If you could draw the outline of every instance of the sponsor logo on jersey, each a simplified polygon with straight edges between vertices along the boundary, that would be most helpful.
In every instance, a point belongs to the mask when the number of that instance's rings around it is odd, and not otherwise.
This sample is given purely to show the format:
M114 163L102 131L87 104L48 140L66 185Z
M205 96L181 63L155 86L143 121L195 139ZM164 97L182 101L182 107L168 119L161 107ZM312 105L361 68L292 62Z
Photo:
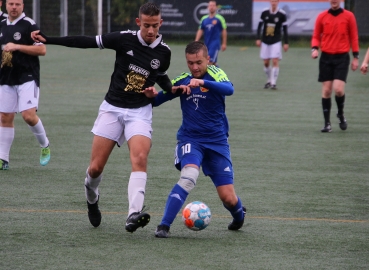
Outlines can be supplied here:
M144 69L133 64L130 64L129 66L129 70L131 70L138 74L140 74L147 78L149 77L150 73L150 72Z
M160 66L160 61L157 59L153 59L150 64L153 69L158 69Z
M16 32L16 34L15 32L13 36L14 40L20 40L21 38L21 34L18 32Z
M208 92L209 90L209 89L202 87L200 87L200 91L203 92Z

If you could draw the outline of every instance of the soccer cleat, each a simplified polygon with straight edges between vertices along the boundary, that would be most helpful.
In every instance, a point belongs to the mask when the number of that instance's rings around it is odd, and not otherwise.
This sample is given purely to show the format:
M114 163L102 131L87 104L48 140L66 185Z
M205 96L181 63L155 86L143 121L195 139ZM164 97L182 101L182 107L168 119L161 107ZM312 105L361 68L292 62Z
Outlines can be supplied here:
M238 230L243 227L245 216L246 218L246 207L243 206L242 208L244 215L244 219L240 221L237 221L233 219L233 220L228 226L228 230Z
M344 116L345 115L341 115L337 114L337 118L339 119L339 126L341 130L346 130L347 128L347 122Z
M271 84L268 82L264 85L264 89L266 89L270 88Z
M169 236L169 231L170 227L166 225L158 225L156 230L155 232L155 236L159 238L168 238Z
M102 217L101 215L101 211L99 209L98 204L99 198L94 204L90 204L87 200L88 212L88 217L90 222L94 227L98 227L100 225Z
M321 132L327 133L325 132L331 132L332 128L331 130L331 125L329 122L324 124L326 125L321 129Z
M7 161L0 159L0 170L8 170L9 169L9 165Z
M275 85L271 85L271 89L273 90L277 90L277 86L274 84Z
M50 160L50 147L48 146L44 148L41 148L40 163L43 166L47 165Z
M144 227L149 223L150 219L150 215L144 212L142 212L143 210L139 211L141 212L135 212L133 213L127 218L125 226L126 231L133 233L135 231L140 227Z

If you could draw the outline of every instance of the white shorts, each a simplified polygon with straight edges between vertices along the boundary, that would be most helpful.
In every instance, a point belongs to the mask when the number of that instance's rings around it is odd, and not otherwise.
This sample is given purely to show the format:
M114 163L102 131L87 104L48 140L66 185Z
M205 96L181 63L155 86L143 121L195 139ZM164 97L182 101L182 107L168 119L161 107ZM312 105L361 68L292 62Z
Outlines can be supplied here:
M150 104L140 108L136 108L132 109L116 107L110 104L104 100L100 106L97 118L92 129L93 134L115 141L120 146L125 142L135 135L142 135L151 139L152 135L152 105Z
M273 59L275 58L282 59L282 43L281 41L270 45L269 45L262 42L261 44L260 57L262 59Z
M40 91L38 86L36 85L35 81L30 81L20 85L11 86L9 85L0 85L0 112L8 113L21 112L33 108L38 108Z

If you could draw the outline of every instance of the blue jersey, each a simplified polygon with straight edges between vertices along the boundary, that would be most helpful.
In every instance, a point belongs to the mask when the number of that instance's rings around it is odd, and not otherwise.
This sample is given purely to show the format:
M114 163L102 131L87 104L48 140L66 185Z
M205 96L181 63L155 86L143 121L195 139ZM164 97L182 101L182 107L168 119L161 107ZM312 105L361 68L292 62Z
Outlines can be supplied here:
M221 42L221 34L223 29L226 29L226 24L225 20L223 16L217 13L214 17L210 18L209 15L206 15L201 18L199 29L202 29L204 32L204 41L205 45L209 48L220 48Z
M190 95L184 94L174 94L161 91L154 101L153 106L157 106L169 100L179 97L182 111L182 124L178 130L177 137L178 141L194 140L200 143L227 143L229 127L227 118L225 112L225 96L232 95L234 91L233 85L229 80L223 70L213 65L209 65L206 73L202 79L204 81L204 85L200 87L192 88ZM171 82L175 86L184 85L188 85L193 76L188 73L183 73Z

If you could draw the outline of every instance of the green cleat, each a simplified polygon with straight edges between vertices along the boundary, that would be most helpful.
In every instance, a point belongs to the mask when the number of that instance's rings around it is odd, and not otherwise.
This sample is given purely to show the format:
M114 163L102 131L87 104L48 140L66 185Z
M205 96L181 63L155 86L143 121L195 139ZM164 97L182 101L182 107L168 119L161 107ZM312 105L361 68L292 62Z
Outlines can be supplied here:
M7 161L0 159L0 170L8 170L9 169L9 165Z
M40 163L43 166L47 165L50 159L50 149L48 145L47 147L43 148L41 148Z

